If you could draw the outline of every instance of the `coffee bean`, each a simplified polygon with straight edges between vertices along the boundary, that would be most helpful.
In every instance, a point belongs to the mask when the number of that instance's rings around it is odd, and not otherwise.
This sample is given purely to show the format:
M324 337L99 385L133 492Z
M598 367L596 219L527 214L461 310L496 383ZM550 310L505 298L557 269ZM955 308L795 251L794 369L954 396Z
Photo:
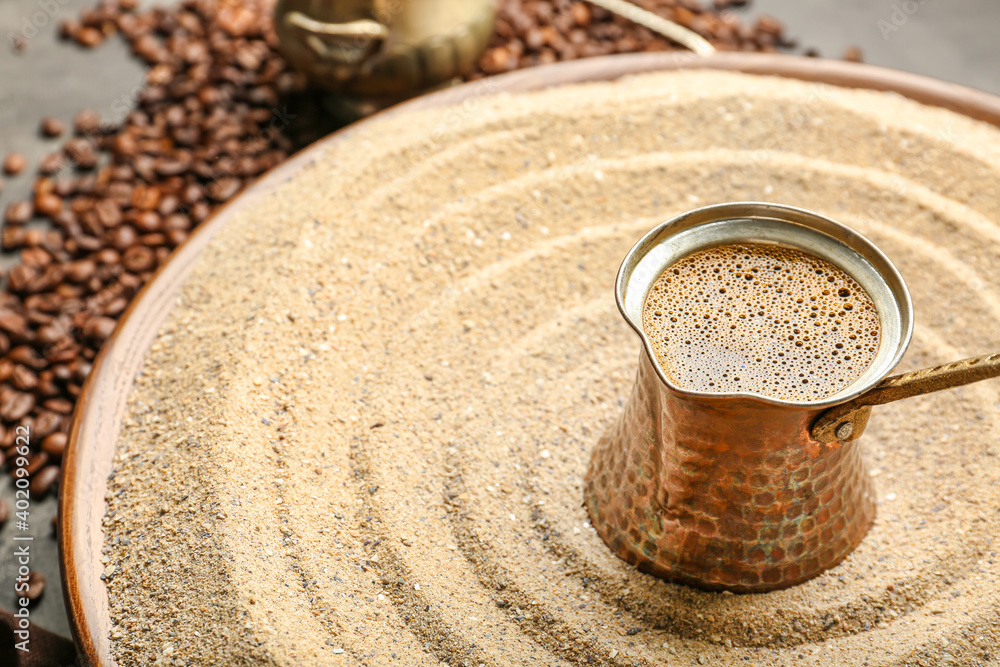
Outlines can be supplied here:
M102 310L103 315L111 317L115 317L121 314L127 308L129 301L124 297L117 297L107 303Z
M61 341L67 337L67 333L60 327L55 324L48 324L38 328L35 337L36 341L44 345L53 345Z
M188 235L187 232L182 229L168 229L166 233L167 243L171 246L175 246L179 245L185 241Z
M74 36L78 44L86 48L93 48L100 44L103 40L103 36L100 31L92 27L83 27L76 31Z
M22 391L31 391L38 385L38 378L31 370L19 365L15 365L13 369L13 374L11 378L12 384L18 389Z
M53 175L59 172L65 164L65 158L63 153L51 153L41 160L38 169L39 173L46 175ZM62 192L60 196L66 196L70 192Z
M85 381L92 369L92 365L86 361L78 359L71 364L71 368L73 372L73 376L76 381L81 382Z
M162 219L155 211L143 211L135 216L134 224L139 231L148 232L155 232L162 228Z
M89 319L83 328L84 337L88 339L102 341L108 338L113 332L116 325L116 321L110 317L98 316ZM0 417L3 411L2 403L0 403Z
M107 238L109 245L118 250L123 252L134 245L138 242L138 235L133 227L129 225L122 225L112 230Z
M61 398L54 398L45 401L44 406L45 408L62 415L67 415L71 414L73 407L73 403ZM59 367L69 369L65 366L54 366L53 368ZM60 379L66 380L70 378L68 376ZM49 437L57 435L56 433Z
M9 518L10 514L10 507L6 500L0 497L0 528L6 523ZM0 458L4 455L0 454Z
M30 571L27 578L27 591L22 594L32 602L38 601L44 593L46 586L46 581L44 575L36 571Z
M104 248L93 255L92 260L98 263L109 266L117 265L120 261L121 256L119 252L113 248Z
M21 261L24 265L35 268L43 268L52 263L52 257L44 248L38 247L24 249L21 253Z
M15 175L23 171L27 164L25 156L19 153L11 153L6 156L3 162L3 171L9 175Z
M28 333L28 327L26 318L19 314L9 309L0 309L0 329L12 335L17 338L24 338Z
M47 465L37 472L31 480L29 488L32 497L39 499L46 496L60 477L60 467L57 465Z
M80 283L85 282L93 276L96 270L96 265L94 261L89 259L81 259L68 264L66 268L66 278L74 283Z
M24 245L24 241L25 233L24 229L20 227L7 226L0 229L0 244L4 250L9 251L16 250Z
M98 222L105 228L109 228L116 227L121 224L123 218L120 206L114 200L108 199L102 199L95 204L94 211Z
M10 422L15 422L28 414L35 407L35 399L33 395L8 389L7 391L0 390L0 417Z
M12 361L29 367L38 370L45 368L47 364L46 360L38 354L34 348L28 345L20 345L10 350L7 354L7 358Z
M61 136L65 130L65 125L58 119L51 117L45 117L40 124L40 132L44 137L53 138Z
M133 246L125 251L122 258L122 265L129 271L135 273L139 273L150 270L155 267L156 263L155 253L149 248L144 246Z
M59 36L65 40L75 39L77 33L81 27L78 21L71 19L67 19L60 22L59 27Z
M49 463L49 454L43 451L39 451L28 456L28 464L25 469L29 476L33 476Z
M33 436L44 440L47 437L55 433L60 426L62 420L61 416L53 412L46 410L42 410L37 413L34 422L34 427L32 431Z
M30 282L35 276L35 271L28 267L19 265L12 267L8 273L8 287L11 291L18 292L24 292L28 287ZM27 231L24 236L27 237Z
M62 209L63 203L61 198L56 195L51 193L36 196L34 204L35 212L39 215L47 217L52 217L59 213Z
M4 219L7 224L22 224L28 222L33 215L33 207L31 203L27 201L17 201L9 204L6 209Z
M75 165L78 169L85 170L93 169L97 163L97 156L95 147L88 138L78 137L67 142L64 147L65 154Z
M161 194L159 189L140 183L134 188L132 199L132 206L141 210L154 210L158 205L160 200Z

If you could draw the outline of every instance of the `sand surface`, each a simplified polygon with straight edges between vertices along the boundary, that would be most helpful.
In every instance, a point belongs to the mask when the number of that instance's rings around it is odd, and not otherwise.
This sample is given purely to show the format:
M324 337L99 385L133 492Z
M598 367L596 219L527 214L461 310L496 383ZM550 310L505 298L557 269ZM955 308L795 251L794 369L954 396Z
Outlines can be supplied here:
M810 208L846 223L873 239L895 262L911 288L918 326L902 371L1000 348L1000 130L893 96L761 77L702 71L653 75L516 96L483 94L456 109L386 116L355 129L273 195L238 215L213 241L190 277L136 384L118 447L105 524L114 654L120 665L731 665L985 665L999 656L1000 566L995 542L1000 526L1000 381L877 408L863 442L881 503L875 527L846 562L802 586L763 595L707 594L641 574L613 556L592 530L581 501L581 480L598 435L614 421L631 388L640 344L615 309L612 285L620 260L652 225L695 206L730 200L767 200Z

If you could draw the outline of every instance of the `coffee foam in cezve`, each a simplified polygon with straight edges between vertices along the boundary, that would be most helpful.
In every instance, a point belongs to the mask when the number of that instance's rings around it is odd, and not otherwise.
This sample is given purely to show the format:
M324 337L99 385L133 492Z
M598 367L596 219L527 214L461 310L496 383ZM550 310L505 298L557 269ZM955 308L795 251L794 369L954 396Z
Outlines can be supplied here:
M807 252L775 244L743 243L722 245L698 251L667 267L651 288L643 308L643 329L651 341L657 362L669 378L681 388L716 393L754 393L778 399L802 401L819 400L837 393L856 381L873 363L880 341L880 320L871 298L856 281L838 267Z

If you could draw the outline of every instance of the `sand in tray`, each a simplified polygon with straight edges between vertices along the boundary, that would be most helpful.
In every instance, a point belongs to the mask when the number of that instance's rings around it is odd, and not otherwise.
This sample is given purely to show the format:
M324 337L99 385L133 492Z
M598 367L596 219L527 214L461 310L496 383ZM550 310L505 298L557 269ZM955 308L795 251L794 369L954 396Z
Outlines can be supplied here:
M612 283L620 260L645 230L685 209L726 200L772 200L828 213L870 237L892 257L910 286L919 323L906 368L957 359L993 346L1000 320L999 203L991 194L1000 175L1000 131L889 95L728 73L686 71L514 96L479 97L475 108L390 115L354 130L276 191L244 209L215 237L190 276L134 387L118 447L105 530L114 655L119 664L430 665L790 665L978 664L995 654L1000 571L993 543L998 530L998 387L988 383L877 408L863 443L878 489L879 519L858 549L839 566L800 586L764 595L708 594L643 575L614 557L593 531L581 502L581 482L593 443L618 415L634 378L637 342L614 308Z

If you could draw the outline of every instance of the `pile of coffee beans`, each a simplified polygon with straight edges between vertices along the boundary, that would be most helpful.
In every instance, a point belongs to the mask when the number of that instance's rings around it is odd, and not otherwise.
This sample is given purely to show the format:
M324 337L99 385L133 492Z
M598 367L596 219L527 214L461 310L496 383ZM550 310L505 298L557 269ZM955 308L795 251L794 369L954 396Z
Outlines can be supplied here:
M173 8L137 13L133 0L106 1L61 26L62 35L89 47L116 33L128 40L134 54L149 66L145 83L123 123L107 124L94 111L82 110L74 119L71 136L37 166L32 199L7 204L0 239L3 250L20 252L20 261L7 271L0 301L0 459L13 456L16 426L30 426L32 451L28 467L33 498L45 496L57 483L75 404L96 355L133 296L193 228L258 175L284 160L293 149L328 132L312 96L303 94L306 82L278 56L267 8L246 1L224 6L203 0L191 0ZM40 119L39 134L53 139L68 131L58 119ZM14 175L26 167L23 156L13 154L3 160L3 171Z
M145 84L122 123L109 124L87 109L75 116L71 137L38 164L32 200L8 203L0 240L5 251L20 251L20 261L8 270L0 299L0 463L13 454L16 426L31 426L32 453L28 467L33 497L45 496L57 483L74 407L97 354L136 292L198 224L263 172L283 161L292 152L334 129L320 102L321 95L307 90L306 81L280 58L268 0L186 0L179 5L138 12L135 0L106 0L59 27L61 36L89 49L118 34L128 42L134 55L149 66ZM496 33L470 79L554 61L615 53L677 49L670 41L587 3L564 0L500 0ZM753 25L745 24L720 1L710 10L690 0L648 0L638 3L701 34L719 48L765 51L791 46L777 20L762 18ZM51 139L69 131L58 119L40 119L39 133ZM27 166L22 155L9 155L2 164L7 174L16 174Z
M579 58L622 53L675 50L681 48L666 38L628 20L586 2L565 0L500 0L498 4L498 21L489 48L479 62L479 70L473 77L501 73L517 69ZM720 51L747 51L772 52L797 46L794 41L784 36L784 26L777 20L763 15L754 23L746 23L730 7L747 3L730 0L717 0L710 9L697 0L633 0L634 4L675 22L702 36Z

